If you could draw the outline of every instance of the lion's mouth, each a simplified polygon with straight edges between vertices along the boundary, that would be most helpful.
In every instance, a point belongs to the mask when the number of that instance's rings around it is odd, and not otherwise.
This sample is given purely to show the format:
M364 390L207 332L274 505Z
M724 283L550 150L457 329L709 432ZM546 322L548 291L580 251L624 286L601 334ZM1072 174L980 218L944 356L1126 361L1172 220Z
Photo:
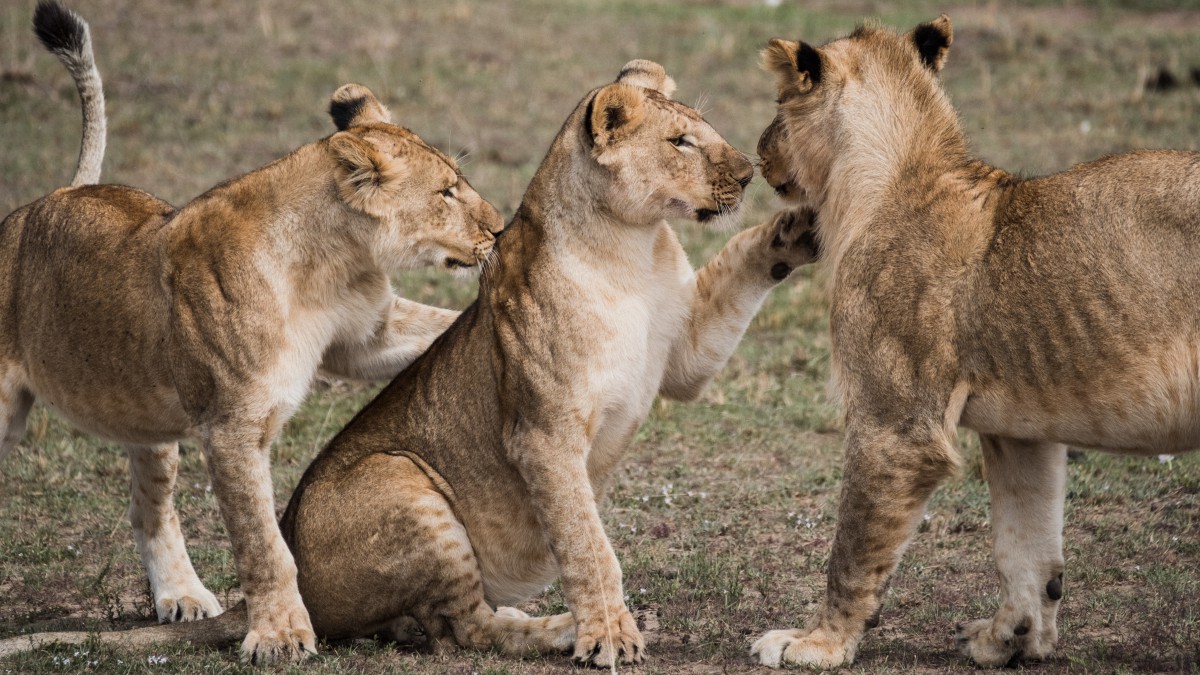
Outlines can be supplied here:
M474 263L469 263L460 259L452 257L447 257L445 261L446 266L451 269L468 269L474 267Z
M719 215L719 211L712 209L702 208L696 210L696 217L699 222L706 223L715 218Z

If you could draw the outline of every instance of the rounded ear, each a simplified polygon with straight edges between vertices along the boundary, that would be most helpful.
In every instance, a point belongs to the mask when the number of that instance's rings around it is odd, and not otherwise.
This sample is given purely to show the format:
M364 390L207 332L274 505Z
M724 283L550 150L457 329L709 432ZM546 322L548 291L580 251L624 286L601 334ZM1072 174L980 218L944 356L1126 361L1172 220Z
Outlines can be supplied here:
M352 133L340 132L330 137L327 141L331 155L338 164L337 185L341 198L353 208L375 216L382 216L386 211L387 194L402 177L403 167L398 159L386 155L378 150L373 143Z
M621 83L637 86L657 91L665 97L670 98L676 87L674 80L668 76L663 67L658 63L643 59L637 59L629 62L622 68L615 81Z
M606 86L599 90L589 103L585 115L585 130L597 148L604 148L627 137L643 121L644 115L643 104L645 95L640 88L623 83L617 82Z
M917 49L923 64L935 72L940 71L944 65L948 54L948 50L953 40L951 19L947 15L943 14L936 19L930 22L920 24L911 32L911 38Z
M353 126L375 123L391 123L391 114L368 88L360 84L348 83L336 90L331 98L329 112L337 129L343 131Z
M768 44L761 54L761 66L777 75L779 89L794 87L800 93L806 93L821 81L823 68L821 55L817 49L803 42L797 42L774 38Z

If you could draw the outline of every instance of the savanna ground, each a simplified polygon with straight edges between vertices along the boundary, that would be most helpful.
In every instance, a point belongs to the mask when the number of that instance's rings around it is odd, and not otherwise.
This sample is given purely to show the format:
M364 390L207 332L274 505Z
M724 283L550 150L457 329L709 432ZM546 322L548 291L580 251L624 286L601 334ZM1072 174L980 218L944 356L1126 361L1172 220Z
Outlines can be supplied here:
M733 144L750 152L773 113L772 79L756 68L757 50L773 35L819 42L847 32L864 16L907 27L945 11L955 20L955 41L944 77L979 156L1028 175L1049 172L1098 155L1140 147L1200 148L1200 72L1200 5L1159 2L1044 3L818 2L771 7L758 0L674 3L588 0L517 3L224 0L192 4L133 0L78 0L72 4L90 21L108 96L109 142L103 180L136 185L179 205L225 178L251 169L333 130L324 110L330 92L348 80L371 85L402 123L452 153L466 152L465 169L478 190L509 216L564 117L588 88L611 80L625 61L640 56L662 62L679 83L678 98L698 104ZM658 403L629 453L603 514L623 566L630 606L657 612L646 673L749 671L748 644L765 629L800 625L816 606L834 526L840 474L840 417L825 393L830 351L820 266L798 273L772 295L727 368L697 404ZM1051 661L1025 667L1040 672L1196 671L1200 661L1200 457L1134 459L1088 453L1071 463L1066 532L1067 579L1059 651ZM49 413L36 408L24 443L0 465L0 637L47 629L107 630L147 624L154 613L125 518L128 473L123 450L74 431ZM957 622L991 614L998 599L989 553L988 502L975 438L963 433L964 471L938 492L886 598L882 626L866 636L853 670L868 672L952 672L970 665L956 654L950 631ZM37 46L29 28L33 1L4 0L0 23L0 215L69 181L78 149L78 101L62 66ZM520 661L472 651L437 656L362 641L328 646L296 671L541 673L570 667L565 655ZM167 646L136 653L92 646L52 649L0 662L4 672L71 670L237 672L236 652ZM199 574L228 606L239 598L235 571L200 451L186 447L176 499ZM281 508L310 458L376 389L335 383L316 388L274 449L275 489ZM398 279L399 288L416 300L462 307L474 296L475 283L427 272ZM681 222L678 229L696 264L710 257L728 236ZM758 222L775 208L769 190L757 179L750 190L746 222ZM556 587L524 608L546 613L563 608L561 593ZM1162 67L1181 85L1168 91L1146 91Z

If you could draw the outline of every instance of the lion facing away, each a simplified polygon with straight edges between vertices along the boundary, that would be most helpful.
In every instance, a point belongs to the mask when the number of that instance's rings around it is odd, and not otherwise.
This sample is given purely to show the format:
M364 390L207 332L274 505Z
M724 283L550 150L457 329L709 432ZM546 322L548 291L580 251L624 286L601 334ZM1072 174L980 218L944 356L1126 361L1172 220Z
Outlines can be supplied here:
M179 209L135 188L96 184L104 148L103 98L87 25L56 2L42 1L34 14L38 35L69 69L84 100L84 142L73 187L60 189L10 214L0 229L0 418L0 458L19 442L35 398L78 426L128 447L132 475L130 517L160 620L193 620L222 612L193 569L172 503L180 438L201 440L249 606L249 629L243 652L259 661L314 648L314 637L296 585L294 563L276 523L268 462L270 445L305 395L318 369L353 379L382 379L393 376L422 352L458 315L394 296L389 273L426 265L473 267L488 257L503 222L494 208L475 193L452 160L391 121L390 115L366 87L346 84L333 95L330 110L339 131L258 170L222 183Z
M977 663L993 666L1050 655L1057 642L1056 617L1063 591L1062 526L1067 444L1138 454L1183 452L1200 446L1200 153L1167 151L1139 152L1109 157L1045 177L1023 179L971 159L956 114L937 79L952 40L951 22L945 15L904 34L867 26L820 47L776 39L764 51L764 65L778 76L778 115L759 140L765 178L787 201L816 208L818 237L832 278L831 324L834 376L846 413L844 483L824 605L803 630L769 631L751 649L765 665L797 664L831 668L851 661L865 628L873 625L887 583L919 521L929 495L961 462L955 442L958 425L979 432L992 503L991 528L1003 602L994 616L958 628L960 648Z
M624 601L621 572L597 509L614 477L615 468L657 395L692 400L727 360L770 288L816 255L809 212L786 213L737 235L699 272L694 271L665 217L711 222L734 216L753 167L693 110L668 98L674 84L657 63L632 61L612 83L589 92L563 125L499 243L497 261L482 277L479 299L433 345L342 430L308 468L289 504L281 526L297 561L300 589L319 634L331 637L405 633L415 619L433 646L495 647L512 654L571 650L577 660L601 666L642 661L645 642ZM232 612L211 621L100 636L129 644L179 638L207 642L228 638ZM570 613L533 619L508 607L540 592L560 576ZM0 643L0 651L55 639L74 640L79 634L25 637Z

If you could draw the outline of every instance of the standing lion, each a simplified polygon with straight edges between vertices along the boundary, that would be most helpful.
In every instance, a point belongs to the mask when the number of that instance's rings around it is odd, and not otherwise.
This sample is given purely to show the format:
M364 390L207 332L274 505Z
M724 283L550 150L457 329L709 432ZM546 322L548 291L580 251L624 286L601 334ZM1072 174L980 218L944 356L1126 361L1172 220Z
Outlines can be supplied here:
M992 503L991 526L1003 600L995 616L959 628L961 650L979 664L993 666L1050 655L1057 641L1056 615L1063 592L1062 526L1067 444L1138 454L1177 453L1200 446L1200 153L1140 152L1100 159L1055 175L1025 180L972 159L956 114L937 79L952 41L951 21L944 16L904 33L868 26L820 47L776 39L764 51L764 65L778 77L778 115L759 140L765 178L783 198L818 210L817 232L832 278L831 326L834 376L846 413L844 484L824 604L805 629L770 631L752 647L763 664L832 667L851 662L864 629L873 624L887 584L933 490L960 465L955 429L962 425L980 433Z

